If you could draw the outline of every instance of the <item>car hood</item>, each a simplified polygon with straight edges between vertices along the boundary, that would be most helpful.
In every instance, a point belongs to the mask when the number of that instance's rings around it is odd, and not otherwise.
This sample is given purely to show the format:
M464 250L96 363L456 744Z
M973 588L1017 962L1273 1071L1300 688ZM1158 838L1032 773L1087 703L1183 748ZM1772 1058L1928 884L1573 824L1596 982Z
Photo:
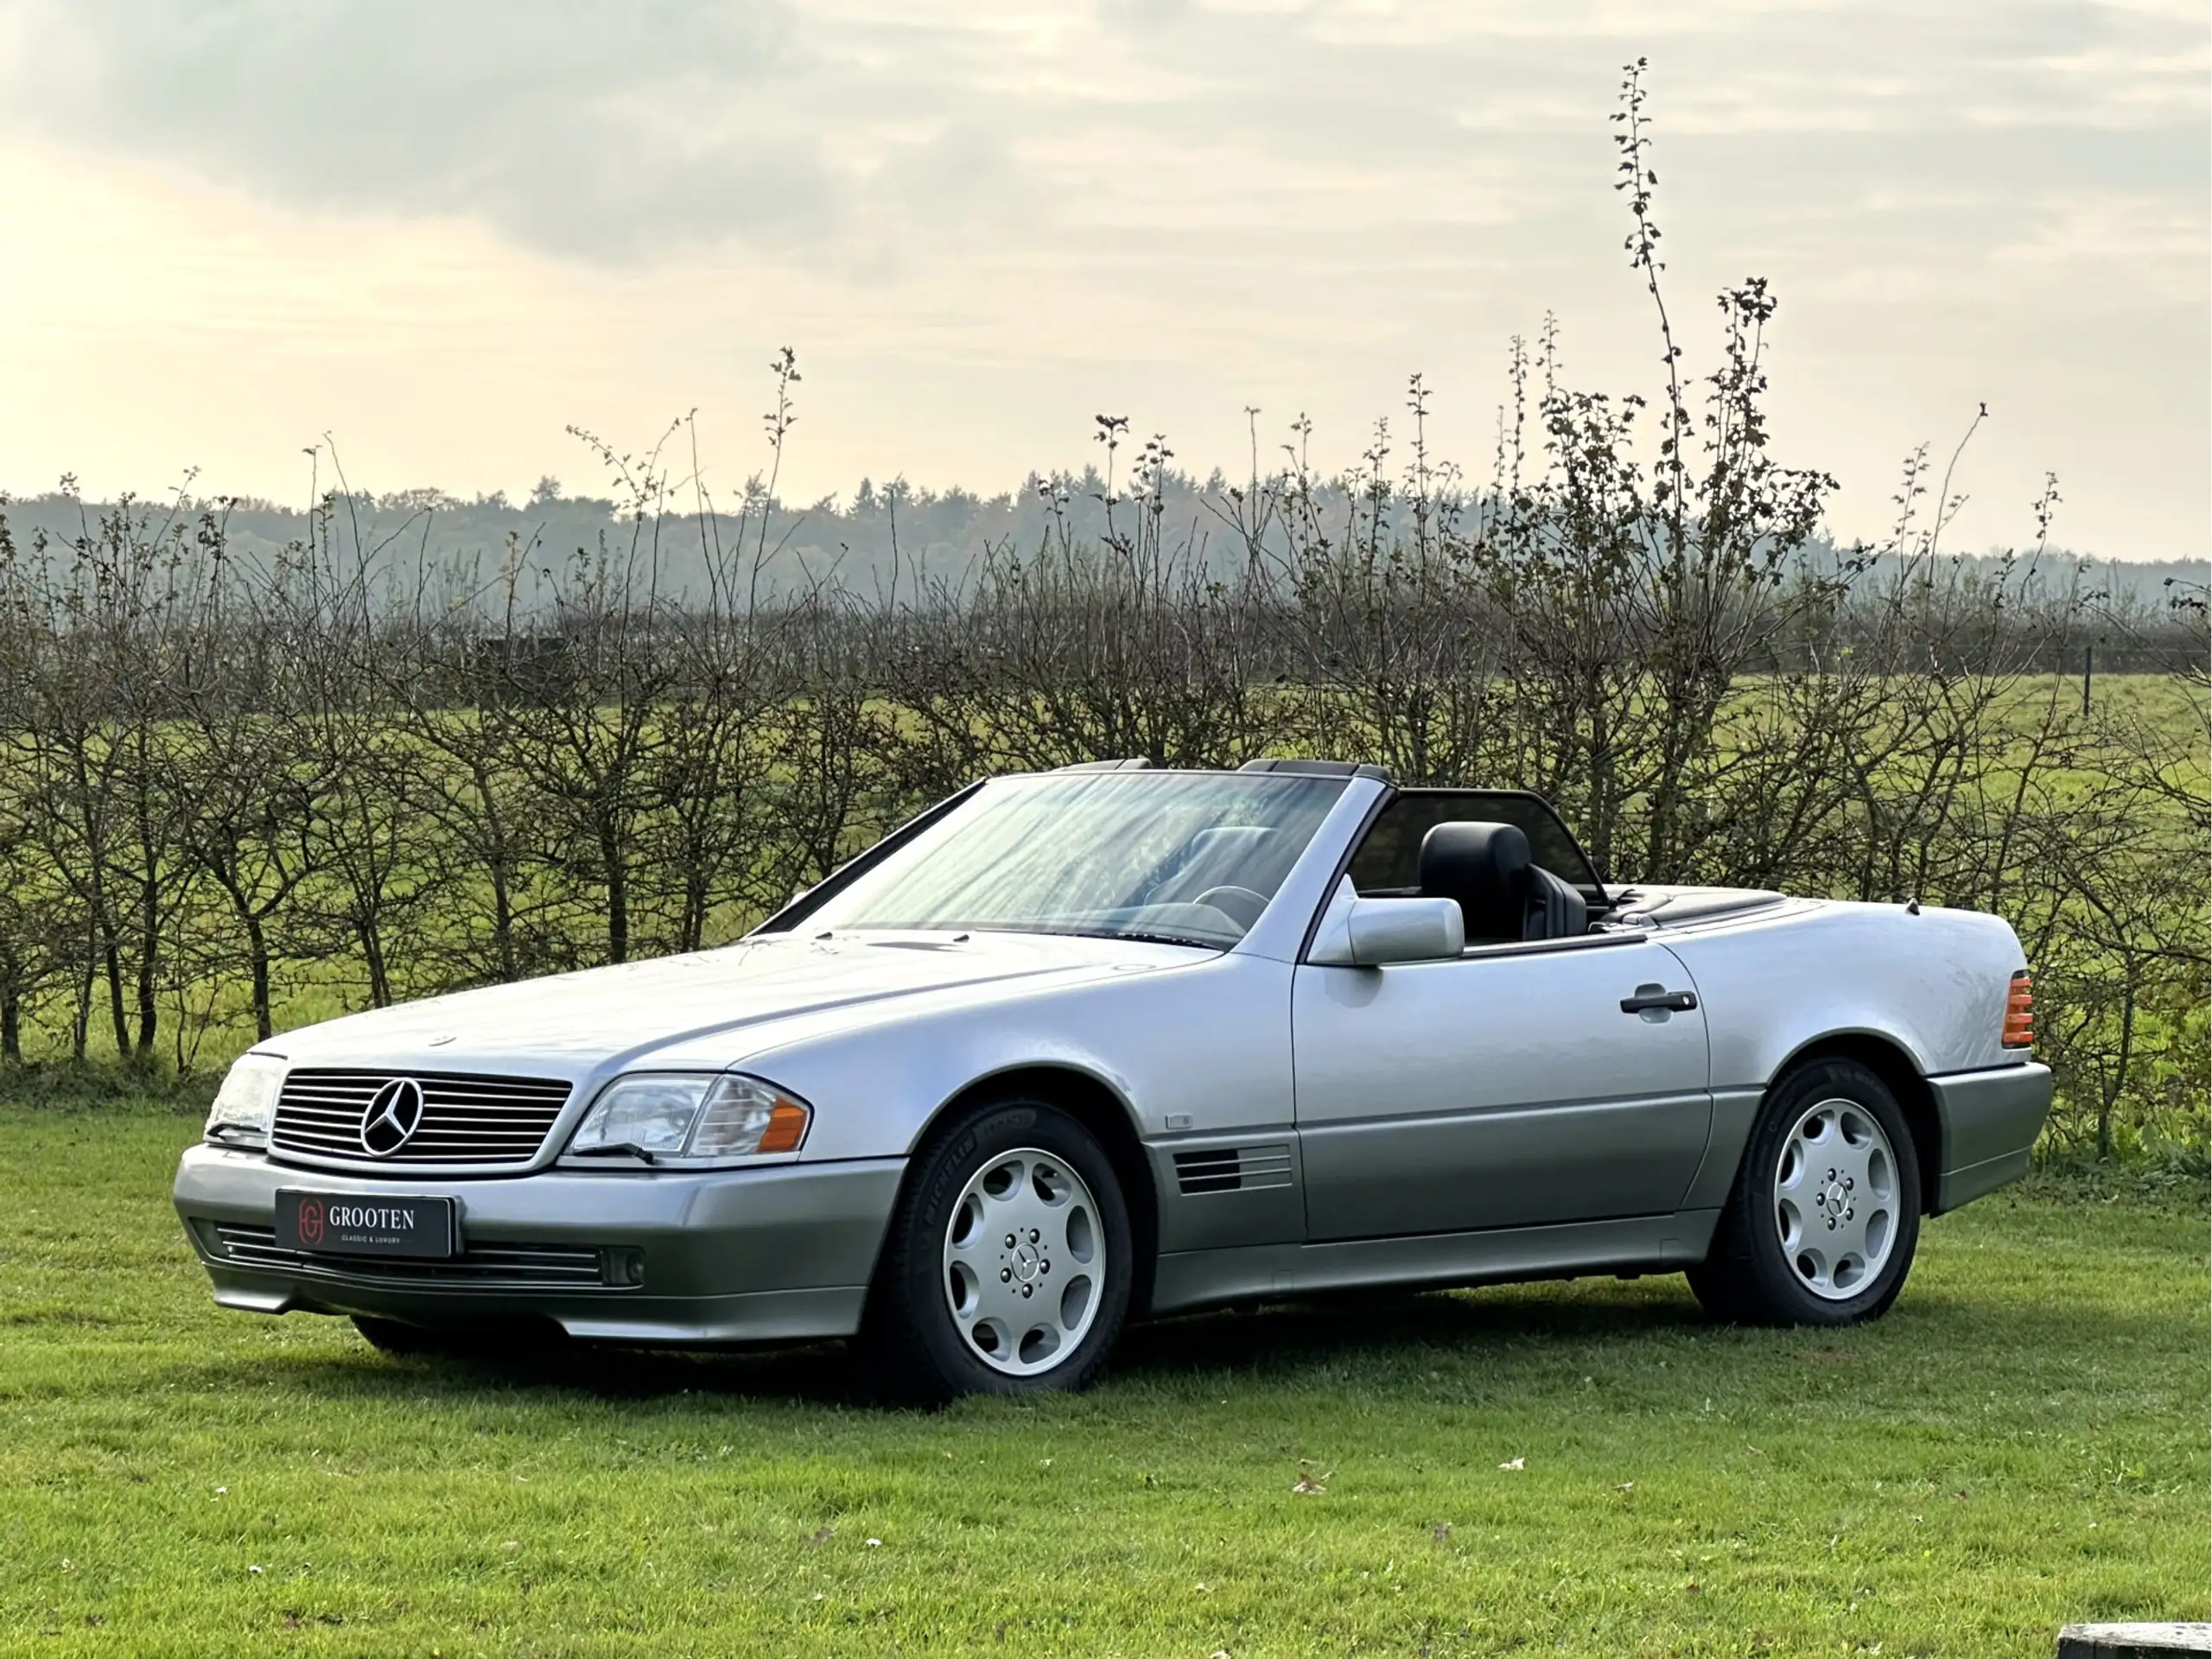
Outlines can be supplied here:
M285 1034L261 1046L297 1065L355 1065L465 1072L493 1070L577 1078L680 1045L689 1059L707 1052L727 1065L775 1044L774 1022L841 1008L864 1021L916 995L973 988L982 995L1060 987L1107 976L1190 964L1217 954L1208 950L1119 940L1035 934L858 932L810 939L775 934L717 949L448 995L333 1020Z

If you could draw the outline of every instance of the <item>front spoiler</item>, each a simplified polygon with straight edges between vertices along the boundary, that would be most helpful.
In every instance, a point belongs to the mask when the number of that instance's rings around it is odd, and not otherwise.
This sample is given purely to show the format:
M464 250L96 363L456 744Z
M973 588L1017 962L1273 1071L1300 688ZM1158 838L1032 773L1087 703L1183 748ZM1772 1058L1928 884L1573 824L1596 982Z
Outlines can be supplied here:
M606 1173L557 1169L488 1180L376 1179L287 1166L258 1154L202 1145L186 1152L175 1179L175 1205L224 1306L270 1313L295 1311L371 1315L429 1325L550 1320L578 1338L662 1346L716 1345L846 1337L855 1330L906 1161L896 1158L715 1172ZM261 1243L232 1258L238 1230L273 1230L276 1192L282 1186L367 1195L451 1196L458 1200L465 1249L511 1252L521 1249L642 1253L642 1282L471 1282L385 1261L357 1265L342 1257L289 1257Z

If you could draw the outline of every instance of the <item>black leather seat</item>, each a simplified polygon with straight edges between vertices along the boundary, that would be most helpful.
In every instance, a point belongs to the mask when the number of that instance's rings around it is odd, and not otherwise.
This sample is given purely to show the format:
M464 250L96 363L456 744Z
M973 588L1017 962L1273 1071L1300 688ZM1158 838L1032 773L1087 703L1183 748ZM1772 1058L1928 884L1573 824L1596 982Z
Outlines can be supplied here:
M1526 836L1518 827L1503 823L1459 821L1436 824L1424 836L1418 858L1420 887L1422 896L1451 898L1460 905L1468 942L1505 942L1574 937L1588 931L1587 905L1581 894L1554 874L1535 865Z
M1564 938L1586 934L1589 930L1588 902L1578 890L1554 874L1538 866L1530 867L1531 899L1529 918L1522 938L1529 939Z

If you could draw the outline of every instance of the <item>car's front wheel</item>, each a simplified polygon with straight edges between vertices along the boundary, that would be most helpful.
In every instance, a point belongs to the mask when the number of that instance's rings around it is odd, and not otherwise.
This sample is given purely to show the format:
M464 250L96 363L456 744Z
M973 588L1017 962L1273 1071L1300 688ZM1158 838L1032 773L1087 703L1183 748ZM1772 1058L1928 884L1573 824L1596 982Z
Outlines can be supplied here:
M1694 1291L1708 1313L1745 1323L1840 1325L1880 1315L1900 1292L1917 1244L1922 1184L1913 1138L1894 1095L1873 1071L1855 1061L1828 1058L1802 1065L1774 1086L1764 1103L1707 1260L1688 1274Z
M893 1217L868 1309L866 1343L895 1390L936 1402L969 1393L1014 1394L1082 1388L1095 1376L1120 1331L1128 1306L1134 1261L1127 1205L1109 1160L1095 1136L1069 1113L1045 1101L1008 1098L974 1109L935 1131L919 1150Z

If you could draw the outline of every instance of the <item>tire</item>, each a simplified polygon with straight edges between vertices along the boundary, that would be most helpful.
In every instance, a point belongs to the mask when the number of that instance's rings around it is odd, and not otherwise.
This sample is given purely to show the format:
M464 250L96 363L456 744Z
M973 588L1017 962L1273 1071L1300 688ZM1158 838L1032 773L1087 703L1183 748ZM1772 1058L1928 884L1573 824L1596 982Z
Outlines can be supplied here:
M1919 1234L1922 1189L1915 1142L1895 1096L1872 1071L1854 1060L1815 1059L1789 1073L1771 1089L1763 1105L1707 1261L1688 1273L1691 1287L1706 1311L1721 1319L1745 1324L1840 1326L1878 1317L1896 1300L1909 1273Z
M1080 1389L1095 1378L1126 1320L1135 1262L1127 1205L1109 1158L1096 1139L1075 1117L1047 1102L1022 1096L983 1104L932 1132L918 1152L893 1213L864 1320L862 1344L880 1383L897 1395L935 1404L967 1394L1014 1395Z

